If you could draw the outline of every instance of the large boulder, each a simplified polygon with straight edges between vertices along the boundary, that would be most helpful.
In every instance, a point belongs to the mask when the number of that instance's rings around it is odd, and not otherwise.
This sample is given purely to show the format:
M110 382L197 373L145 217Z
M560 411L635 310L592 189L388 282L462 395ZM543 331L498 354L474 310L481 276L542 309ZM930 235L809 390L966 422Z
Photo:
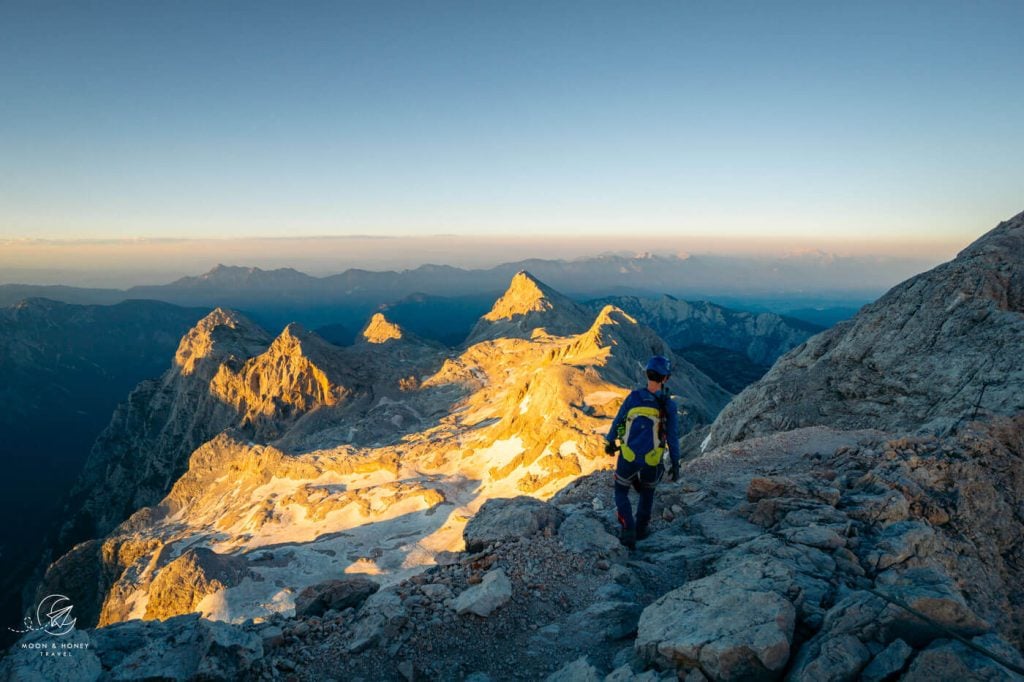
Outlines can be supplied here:
M295 600L295 616L300 617L321 616L329 610L341 611L350 607L355 608L359 606L371 595L378 591L380 584L369 578L358 574L311 585L303 589Z
M876 582L881 593L898 602L890 605L881 615L879 619L887 640L901 638L913 645L922 646L932 640L952 632L967 637L983 634L992 630L991 625L976 615L948 576L932 568L914 568L902 572L888 571L880 575ZM903 608L903 603L929 620L925 623L916 615Z
M454 600L453 607L460 616L470 612L482 617L487 617L495 610L510 600L512 593L512 586L503 569L499 568L491 571L486 574L480 583L465 590Z
M93 682L99 679L102 673L102 664L88 631L75 629L63 636L55 637L42 630L36 630L27 634L12 646L0 664L0 679L22 682ZM46 655L52 652L59 652L66 655Z
M588 662L585 656L582 656L577 659L567 664L547 677L545 682L601 682L602 678L595 667Z
M358 618L353 626L351 638L346 649L351 653L358 653L396 637L408 619L408 614L398 594L394 590L378 591L366 599L359 611Z
M492 543L514 537L528 537L546 529L557 530L564 516L562 512L554 506L528 496L520 496L515 498L502 498L488 500L464 528L463 535L467 551L474 552L483 550Z
M874 657L871 661L861 672L861 682L883 682L894 679L904 668L908 659L913 655L914 651L908 644L901 639L897 639Z
M641 606L635 602L621 601L599 601L580 611L573 614L568 619L567 626L570 631L583 635L585 639L591 642L612 641L626 638L636 631L638 621L642 611Z
M607 531L603 523L584 512L577 512L570 515L564 520L559 528L559 543L568 550L576 553L606 555L622 552L623 548L618 539Z
M715 680L770 679L780 675L789 659L796 614L793 604L775 591L750 589L729 580L727 575L720 573L687 584L663 596L644 610L640 618L635 646L639 655L650 664L670 664L684 669L698 667Z

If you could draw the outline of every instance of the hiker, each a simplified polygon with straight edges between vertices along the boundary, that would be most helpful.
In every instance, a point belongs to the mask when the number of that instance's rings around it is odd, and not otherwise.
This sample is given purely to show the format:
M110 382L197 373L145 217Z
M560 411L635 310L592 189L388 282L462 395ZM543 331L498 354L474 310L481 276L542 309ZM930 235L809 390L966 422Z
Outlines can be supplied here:
M667 442L671 462L670 481L678 481L680 460L677 407L664 387L671 374L671 362L663 356L653 356L646 365L647 386L631 392L620 408L606 437L606 451L609 455L618 453L614 481L614 496L621 529L620 542L628 548L634 549L636 540L648 537L655 489L664 472L662 461ZM629 486L636 488L639 498L635 520L629 498Z

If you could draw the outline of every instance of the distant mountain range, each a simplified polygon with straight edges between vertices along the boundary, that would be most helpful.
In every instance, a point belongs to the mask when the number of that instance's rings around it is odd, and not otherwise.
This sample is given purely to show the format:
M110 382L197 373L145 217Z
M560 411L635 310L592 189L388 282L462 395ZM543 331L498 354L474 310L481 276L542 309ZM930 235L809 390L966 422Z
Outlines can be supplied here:
M130 299L149 299L189 306L226 306L247 312L259 324L275 332L293 320L312 328L338 323L342 317L365 319L382 305L393 305L411 296L458 298L463 305L472 304L476 317L484 313L515 273L525 269L569 297L581 299L615 295L659 296L667 294L682 298L724 301L735 307L748 308L747 303L778 312L799 308L845 308L851 311L879 296L886 288L922 270L919 260L836 256L815 252L779 258L750 258L719 256L631 256L611 255L575 260L532 259L504 264L488 269L467 269L431 264L403 271L374 271L355 269L324 277L314 277L290 268L263 270L259 268L220 265L202 275L185 277L165 285L136 286L126 290L11 284L0 285L0 305L9 305L28 297L44 297L71 303L108 304Z

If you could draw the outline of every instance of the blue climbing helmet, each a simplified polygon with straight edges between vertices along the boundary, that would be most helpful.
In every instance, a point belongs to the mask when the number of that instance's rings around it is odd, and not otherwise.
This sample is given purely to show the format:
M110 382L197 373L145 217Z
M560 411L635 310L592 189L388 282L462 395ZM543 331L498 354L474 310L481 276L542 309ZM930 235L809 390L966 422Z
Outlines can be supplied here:
M664 356L657 355L650 358L647 363L646 368L647 377L653 381L659 381L671 375L671 362Z

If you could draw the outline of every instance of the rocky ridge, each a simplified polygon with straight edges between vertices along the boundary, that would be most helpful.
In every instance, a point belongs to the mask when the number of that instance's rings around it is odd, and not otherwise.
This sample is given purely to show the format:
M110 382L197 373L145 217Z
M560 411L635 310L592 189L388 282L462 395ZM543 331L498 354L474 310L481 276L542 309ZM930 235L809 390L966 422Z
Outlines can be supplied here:
M204 565L205 583L232 581L233 564L213 555L241 556L250 575L202 597L203 612L237 622L232 631L247 642L225 657L219 644L198 645L189 665L215 658L220 668L205 678L322 679L342 675L347 679L739 680L743 679L1020 680L1024 671L1020 585L1024 584L1024 416L965 413L953 434L922 434L907 412L880 429L816 426L771 433L716 447L684 466L681 484L660 487L652 536L628 554L616 541L608 473L546 468L551 477L537 477L536 465L555 455L540 445L559 442L574 425L586 425L574 441L578 453L592 417L595 435L625 391L606 380L649 350L626 347L621 340L644 332L614 333L633 318L606 308L587 332L570 337L495 338L471 346L418 383L418 391L453 390L448 416L426 431L439 445L429 453L409 445L392 460L378 447L375 474L392 462L406 483L412 466L423 480L446 481L454 499L461 490L452 476L466 473L481 494L448 515L446 550L418 539L432 554L414 570L402 571L413 553L364 552L352 577L316 575L288 605L247 618L230 606L255 597L251 586L290 579L313 564L294 560L309 543L279 540L275 532L311 532L321 550L360 547L359 537L336 538L302 522L314 508L302 500L321 493L290 481L325 481L327 498L333 498L334 468L356 467L361 458L305 447L332 431L305 430L289 447L241 443L229 432L198 450L177 494L139 513L108 539L126 556L138 556L117 599L132 610L150 607L163 561L183 555L183 576ZM121 632L143 645L196 640L204 625L182 621L171 636L165 628L165 623L130 621L83 633L86 638ZM216 506L203 502L204 491L221 499L256 501L245 490L262 482L287 500L262 511L231 501L240 513L216 534ZM95 649L83 668L96 680L130 676L119 655ZM978 248L979 262L959 274L988 281L984 268L1004 257L1013 235L1000 235ZM16 651L3 662L3 672L55 676L51 661ZM486 477L466 440L475 434L486 451ZM1017 297L1012 286L986 290L1011 309ZM301 603L320 603L323 613L289 618ZM975 327L952 325L970 348ZM196 539L212 553L199 556L187 552ZM359 586L368 575L380 585L376 592ZM904 353L902 372L919 359ZM515 450L494 449L519 437ZM272 515L283 510L289 516L277 525ZM374 498L363 498L363 507L374 511ZM153 540L169 550L142 547Z
M1024 336L1024 212L992 229L951 261L901 283L851 319L812 338L780 359L765 377L742 392L715 421L706 445L711 447L765 433L818 424L842 428L916 429L944 434L973 419L1015 414L1024 408L1024 365L1020 363L1021 341Z
M744 353L755 365L770 366L781 356L823 329L800 320L772 313L756 313L732 310L706 301L684 301L668 294L656 299L627 296L606 297L590 302L591 307L598 309L607 305L614 305L653 330L673 348L678 349L694 345L709 345Z
M99 437L87 461L82 475L72 492L66 515L70 522L61 531L60 545L66 547L83 539L103 536L136 510L157 502L184 471L187 454L222 430L238 421L237 411L211 393L210 386L221 369L239 366L251 357L265 351L271 340L264 331L239 314L218 308L199 321L182 339L175 353L173 365L160 379L142 382L115 412L109 425Z
M182 615L167 621L132 621L74 634L93 645L75 679L118 679L139 656L124 657L126 640L135 652L172 651L160 661L172 671L184 663L170 660L179 640L198 643L187 678L216 665L212 678L377 680L442 679L659 680L820 679L1017 680L1021 677L992 657L1022 668L1021 548L1024 544L1024 417L971 426L952 438L919 437L812 427L732 444L684 465L682 483L661 488L652 536L630 554L616 542L608 474L583 476L546 502L526 497L488 501L463 529L468 552L450 554L427 570L376 590L360 586L360 576L312 586L304 593L317 612L293 618L280 614L231 626ZM61 661L16 653L2 664L7 673L33 671L51 680ZM949 494L964 481L971 481L969 494ZM225 650L216 641L236 642Z
M294 611L297 595L308 585L346 573L374 575L385 585L419 573L462 546L462 528L486 499L526 494L546 499L576 477L610 465L598 436L650 352L669 352L663 341L620 311L609 308L582 335L491 338L454 353L406 338L339 349L294 325L247 360L234 354L216 366L211 338L231 315L221 310L186 339L178 362L191 376L206 379L206 397L225 411L220 431L187 454L187 468L163 499L143 507L106 536L79 545L52 565L39 592L75 591L83 621L109 625L135 618L161 618L197 611L210 618L234 622ZM673 379L686 388L685 419L708 424L730 396L684 362ZM388 327L387 319L377 318L367 328Z
M581 306L539 281L528 272L520 271L514 276L508 289L495 303L491 310L482 317L468 337L465 344L469 345L494 338L531 338L541 332L556 335L578 334L589 326L592 316Z

